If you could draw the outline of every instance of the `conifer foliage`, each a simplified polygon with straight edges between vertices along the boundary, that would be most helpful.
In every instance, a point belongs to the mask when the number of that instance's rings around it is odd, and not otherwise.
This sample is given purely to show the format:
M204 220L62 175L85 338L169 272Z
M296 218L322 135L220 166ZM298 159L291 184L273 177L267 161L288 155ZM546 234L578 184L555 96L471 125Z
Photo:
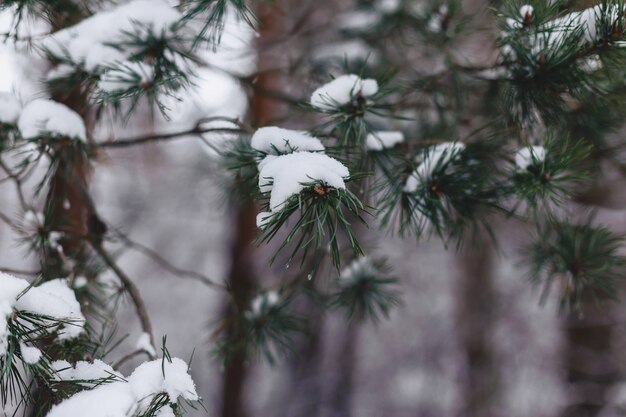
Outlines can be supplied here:
M340 21L341 44L310 52L309 80L295 98L276 91L299 117L271 126L249 126L243 121L217 117L209 127L202 121L185 132L107 141L94 137L94 126L112 113L122 124L137 116L141 107L168 118L170 104L195 88L194 74L206 64L198 50L219 45L227 14L256 27L253 0L186 0L175 6L164 0L99 1L75 0L2 0L0 8L15 15L4 42L23 43L23 27L34 18L47 23L51 33L29 40L29 51L51 64L44 83L49 97L23 102L13 93L0 93L0 169L16 187L21 213L0 215L27 249L40 256L42 268L28 280L0 273L0 393L2 405L53 417L170 417L201 404L186 362L170 355L165 342L155 341L149 314L132 279L119 267L108 245L129 239L100 218L85 179L109 146L130 146L187 135L226 133L233 137L218 149L220 162L229 175L233 198L253 201L258 208L256 244L270 246L275 254L266 260L292 266L278 288L262 288L248 300L234 300L227 316L214 330L215 351L226 363L237 355L276 361L281 355L293 353L292 343L308 326L293 306L299 297L310 297L321 310L343 310L347 320L378 322L403 303L392 266L361 241L366 228L417 239L435 238L453 246L471 244L473 234L489 232L494 217L524 222L536 230L536 239L522 256L529 257L531 282L544 288L544 296L557 295L563 308L580 311L583 295L599 300L616 298L615 285L624 276L623 238L597 222L588 207L581 209L580 193L601 181L605 165L623 167L618 146L609 135L622 125L626 102L623 73L626 56L626 5L607 0L587 8L571 8L571 2L538 0L525 4L509 0L492 11L498 23L497 59L484 65L461 62L447 51L457 39L472 31L471 16L464 15L460 2L360 1ZM127 377L108 359L117 342L112 321L117 300L127 296L133 301L142 330L136 350L123 357L125 361L141 355L148 359ZM413 68L400 52L404 37L422 40L441 61L440 71L425 73ZM40 165L47 167L32 191L24 185ZM201 278L207 285L230 295L233 288ZM239 81L254 90L254 78L238 76ZM106 270L117 277L112 283L98 278ZM84 210L81 218L72 217L76 203ZM467 117L479 123L467 127Z

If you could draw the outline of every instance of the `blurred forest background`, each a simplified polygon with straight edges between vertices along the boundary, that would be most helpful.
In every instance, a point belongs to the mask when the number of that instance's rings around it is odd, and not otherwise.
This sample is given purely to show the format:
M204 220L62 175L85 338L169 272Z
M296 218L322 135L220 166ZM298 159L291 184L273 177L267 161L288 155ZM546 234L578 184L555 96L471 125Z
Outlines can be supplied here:
M528 242L529 233L524 224L493 217L498 247L488 238L468 239L462 249L446 248L437 240L402 239L371 227L363 240L370 251L387 257L401 288L402 304L380 323L348 323L340 311L315 317L307 335L296 339L295 354L272 365L262 361L224 366L211 354L215 346L211 334L224 311L226 299L194 275L176 270L196 271L218 282L245 282L250 288L270 288L298 265L266 264L273 250L249 243L256 233L255 208L237 204L229 193L228 178L215 151L233 136L211 134L125 147L112 147L100 153L89 185L101 217L134 241L161 255L159 262L139 246L128 249L119 246L120 265L134 279L145 298L158 337L167 334L169 350L183 359L193 356L192 373L210 416L325 417L487 417L626 416L626 385L623 381L626 357L626 306L619 303L586 307L583 316L559 312L552 298L540 304L540 289L531 287L519 252ZM112 116L95 127L95 138L131 137L190 129L202 118L222 116L237 118L252 126L277 124L301 129L312 116L293 104L307 99L314 87L347 65L367 64L373 73L396 69L400 79L411 79L411 73L439 77L445 68L439 44L407 31L385 35L385 49L375 48L377 34L349 36L376 20L351 0L278 0L254 5L261 29L258 36L232 14L227 20L222 41L216 51L207 48L203 57L210 64L200 72L195 91L172 105L171 121L142 108L143 115L122 126ZM469 20L462 22L468 34L445 42L446 55L475 66L490 66L496 59L498 30L491 8L499 5L482 0L465 0L456 5ZM28 43L7 41L0 48L0 91L13 91L25 102L43 94L42 79L49 63L26 54ZM598 220L626 233L626 197L623 183L617 178L583 197L598 207ZM0 222L0 266L6 269L37 270L39 259L25 257L15 231ZM407 115L417 120L395 122L408 135L420 135L433 110L407 106ZM12 182L0 182L0 212L22 217ZM415 10L440 10L441 5L413 0L398 1L363 2L384 12L398 5ZM131 303L124 303L119 310L120 334L138 334ZM476 126L471 102L466 104L460 131L469 131ZM43 22L29 22L24 36L50 31ZM0 16L1 33L12 26L10 10ZM447 30L447 22L431 22L431 31ZM313 314L305 302L297 306L304 314ZM189 413L194 416L207 415L203 410ZM133 337L123 343L133 346Z

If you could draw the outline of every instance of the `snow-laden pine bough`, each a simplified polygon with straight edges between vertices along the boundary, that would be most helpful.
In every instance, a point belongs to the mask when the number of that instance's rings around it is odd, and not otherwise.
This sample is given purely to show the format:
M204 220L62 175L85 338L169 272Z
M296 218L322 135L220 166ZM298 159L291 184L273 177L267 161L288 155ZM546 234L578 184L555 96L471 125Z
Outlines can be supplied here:
M137 367L130 376L125 377L101 359L77 360L72 358L76 354L64 356L62 352L79 352L89 345L88 328L79 303L67 279L58 279L31 285L28 281L0 272L0 387L3 409L9 404L18 404L29 399L35 389L49 393L54 405L46 415L50 417L75 417L87 415L98 417L150 417L179 415L180 410L187 406L194 406L199 400L193 381L188 373L188 365L180 359L171 357L167 349L163 347L163 358L145 362ZM142 349L154 349L150 344L140 339Z

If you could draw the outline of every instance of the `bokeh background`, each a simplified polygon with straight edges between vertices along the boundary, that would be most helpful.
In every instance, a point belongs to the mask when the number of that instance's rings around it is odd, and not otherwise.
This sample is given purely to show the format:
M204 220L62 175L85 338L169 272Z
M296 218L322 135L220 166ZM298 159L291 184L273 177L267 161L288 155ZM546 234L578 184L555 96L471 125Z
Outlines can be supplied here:
M137 250L119 251L120 265L137 284L145 298L158 338L166 334L171 354L187 359L195 352L191 371L207 410L191 411L189 416L326 417L487 417L626 416L626 385L622 385L626 342L625 308L619 303L586 310L584 318L559 312L553 297L540 304L540 290L529 283L522 251L530 236L527 226L512 219L493 218L497 242L481 238L467 241L462 248L446 247L437 239L399 238L375 227L361 231L369 251L387 257L401 288L403 303L382 323L349 324L340 311L315 315L310 337L296 340L295 355L272 364L249 361L241 378L242 394L237 412L223 408L226 370L213 355L212 329L225 310L225 296L188 275L172 273ZM94 131L95 138L108 139L188 129L202 118L216 116L236 117L255 125L274 124L305 129L311 116L263 93L262 88L303 100L331 72L338 75L342 58L375 60L435 73L441 70L441 59L417 38L402 36L402 42L391 43L383 58L364 41L342 35L341 27L368 23L350 0L282 0L255 6L264 29L257 34L230 13L219 48L203 51L208 65L199 71L194 89L172 105L169 121L142 108L127 125L107 115ZM234 138L224 135L211 135L132 147L107 150L98 156L90 188L101 217L134 240L154 250L175 267L200 272L218 282L227 281L238 258L232 248L241 218L230 203L228 179L215 150ZM7 42L0 47L0 91L14 91L23 102L46 95L43 79L49 64L35 55L26 42ZM465 14L473 16L474 33L454 46L453 52L468 61L487 64L496 58L495 40L498 31L487 1L471 0L460 3ZM621 232L626 230L626 202L618 176L607 184L598 205L598 220ZM28 254L15 231L0 222L0 267L22 270L37 269L38 259ZM246 248L258 287L273 287L287 272L287 265L267 266L271 248ZM140 330L128 300L118 310L119 335L130 334L114 355L120 357L133 346ZM0 184L0 212L16 218L22 217L12 183L4 180ZM35 35L49 30L44 22L30 21L23 30ZM0 16L0 33L10 29L12 15L9 9ZM402 121L390 127L417 132L416 121ZM415 10L438 6L414 1ZM138 361L126 363L122 372L130 373ZM408 113L430 111L406 108ZM43 170L33 175L33 183Z

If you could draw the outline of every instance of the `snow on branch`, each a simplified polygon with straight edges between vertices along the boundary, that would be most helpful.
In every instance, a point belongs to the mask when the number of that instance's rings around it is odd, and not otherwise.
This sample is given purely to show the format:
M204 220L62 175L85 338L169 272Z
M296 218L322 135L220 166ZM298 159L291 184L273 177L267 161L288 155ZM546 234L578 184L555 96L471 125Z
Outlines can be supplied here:
M266 157L260 165L259 188L262 193L271 193L270 202L270 210L279 211L288 199L304 190L311 183L318 183L322 186L338 189L345 189L345 179L350 176L348 169L340 162L326 155L309 152L294 152L294 153L275 157L273 156Z
M0 356L6 354L10 337L16 336L9 333L9 322L14 312L26 312L42 317L44 323L48 323L48 332L56 334L56 338L61 341L78 337L84 332L85 318L82 313L73 291L68 285L66 280L60 279L49 281L35 287L31 287L28 281L0 272Z
M101 384L90 390L80 392L52 407L46 417L82 417L86 415L93 417L109 417L160 416L174 415L172 407L178 405L181 401L190 402L200 401L194 383L188 372L188 365L183 360L176 358L165 358L144 363L137 367L127 379L121 379L113 382ZM80 372L81 376L91 376L91 370L86 373ZM114 372L107 366L105 371Z
M378 93L379 89L377 81L373 79L361 79L359 76L352 74L340 76L315 90L312 94L310 102L313 107L326 111L332 111L348 105L360 105L359 101L364 100Z
M20 114L17 125L23 138L28 139L51 137L53 138L64 137L86 141L87 137L85 125L80 115L63 104L47 99L36 99L26 104Z
M319 139L311 136L306 132L302 131L298 131L270 126L260 128L255 132L251 139L251 144L252 148L265 154L279 155L296 151L309 151L313 152L326 150L324 146Z
M409 193L416 191L421 184L427 184L430 180L433 174L438 171L445 171L448 167L450 163L454 162L465 147L464 143L456 142L450 142L437 145L427 149L425 153L421 156L416 169L407 180L403 191Z

